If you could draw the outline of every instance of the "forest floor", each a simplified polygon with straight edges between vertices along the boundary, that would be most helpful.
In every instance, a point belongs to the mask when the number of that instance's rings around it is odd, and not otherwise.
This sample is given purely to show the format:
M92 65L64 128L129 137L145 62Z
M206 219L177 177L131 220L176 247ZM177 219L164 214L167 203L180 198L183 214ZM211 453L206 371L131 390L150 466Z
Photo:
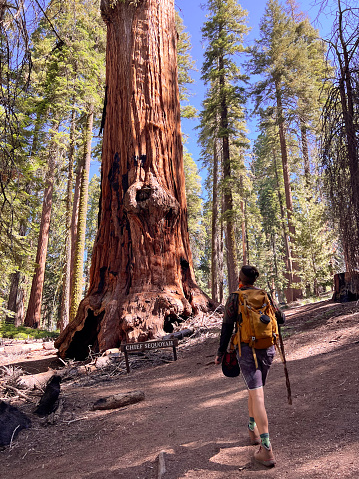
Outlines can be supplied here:
M270 424L270 435L277 466L269 470L253 461L253 454L258 446L249 446L247 428L247 393L241 378L226 378L213 362L217 348L221 319L212 317L208 331L202 327L199 336L180 341L177 361L172 361L170 352L166 353L168 361L163 362L164 349L155 353L162 361L134 362L137 368L126 374L124 370L87 376L62 382L61 396L64 402L64 410L57 423L47 426L33 414L34 404L18 400L11 402L31 417L33 428L21 431L11 446L0 452L0 479L50 479L60 477L75 479L158 479L158 456L163 450L166 470L162 479L307 478L357 478L359 474L359 402L359 302L339 304L327 300L287 310L287 324L283 332L292 391L293 405L288 404L283 366L278 356L271 369L266 388L266 403ZM98 398L135 390L144 390L146 400L120 409L99 411L91 408ZM47 357L40 360L55 363L55 357ZM12 364L20 363L19 358L12 358ZM0 355L3 364L10 360ZM20 366L27 370L24 360Z

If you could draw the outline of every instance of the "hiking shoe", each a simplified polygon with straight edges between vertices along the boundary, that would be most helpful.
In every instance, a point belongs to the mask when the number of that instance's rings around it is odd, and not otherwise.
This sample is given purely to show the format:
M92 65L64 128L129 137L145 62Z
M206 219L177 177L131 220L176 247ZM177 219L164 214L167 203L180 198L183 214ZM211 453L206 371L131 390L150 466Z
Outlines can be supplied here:
M256 425L253 431L248 427L250 441L252 445L257 445L261 444L261 440L257 426Z
M258 462L262 464L267 467L272 467L274 466L276 462L273 455L272 448L268 449L265 446L261 445L259 449L254 455L254 459Z

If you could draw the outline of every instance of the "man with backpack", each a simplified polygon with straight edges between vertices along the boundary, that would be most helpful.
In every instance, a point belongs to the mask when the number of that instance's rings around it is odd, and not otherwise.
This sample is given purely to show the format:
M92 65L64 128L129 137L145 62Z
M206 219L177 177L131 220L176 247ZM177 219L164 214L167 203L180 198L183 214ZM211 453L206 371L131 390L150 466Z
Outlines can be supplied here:
M238 347L238 359L241 372L249 393L248 400L249 421L248 426L250 440L253 445L260 445L259 449L254 456L256 461L268 467L275 466L275 460L269 437L268 420L264 402L264 387L269 369L272 363L275 353L275 343L278 336L278 330L277 319L280 325L284 323L284 315L266 292L254 286L255 282L259 275L257 268L246 264L241 270L239 276L240 282L238 291L230 294L226 304L221 333L219 350L215 359L215 364L221 364L229 343L231 343L231 349ZM234 325L237 329L233 335Z

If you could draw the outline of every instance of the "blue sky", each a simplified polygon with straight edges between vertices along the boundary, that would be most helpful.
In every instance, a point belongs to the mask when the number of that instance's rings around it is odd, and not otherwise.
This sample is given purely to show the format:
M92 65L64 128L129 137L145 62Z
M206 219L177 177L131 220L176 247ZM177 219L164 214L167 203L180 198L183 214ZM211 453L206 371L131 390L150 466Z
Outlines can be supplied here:
M200 78L200 71L203 59L204 47L202 43L201 27L206 20L205 11L201 6L206 2L199 0L175 0L175 6L182 18L187 31L191 37L192 50L191 54L196 63L197 71L192 72L195 83L189 86L192 95L189 102L199 110L205 94L205 87ZM240 3L243 8L248 11L248 26L252 29L244 41L248 45L254 44L254 39L259 37L259 23L263 15L267 1L265 0L242 0ZM332 16L323 14L318 15L319 9L318 0L296 0L301 10L306 13L312 22L314 27L318 29L322 37L327 36L330 31L332 22ZM182 123L182 131L188 138L186 145L187 150L191 153L199 168L202 168L199 162L200 152L200 148L197 143L197 133L194 127L198 124L198 120L184 120ZM249 138L253 140L256 136L256 119L248 118L247 123L249 130ZM95 173L98 175L99 163L95 161L91 163L91 168L90 177ZM203 179L207 173L203 169L200 173Z
M176 8L179 12L187 31L191 35L192 53L192 58L195 60L197 69L200 70L202 65L204 48L202 41L201 27L206 20L205 11L201 6L204 3L199 0L175 0L175 4ZM259 24L265 10L267 0L244 0L239 2L244 10L248 10L248 26L252 29L245 40L245 45L253 45L255 38L259 38ZM318 15L319 11L319 6L312 0L296 0L301 10L308 15L314 27L318 29L322 38L330 32L333 18L329 15L322 14ZM186 144L187 150L191 153L199 168L202 166L199 164L200 148L197 143L197 133L194 127L198 124L198 120L184 120L182 123L182 132L189 137ZM195 83L188 88L194 94L190 99L190 103L200 110L205 93L205 87L200 78L200 71L192 72ZM248 118L247 122L247 126L249 130L249 136L252 140L257 136L256 131L256 118ZM202 178L206 175L205 171L200 171Z

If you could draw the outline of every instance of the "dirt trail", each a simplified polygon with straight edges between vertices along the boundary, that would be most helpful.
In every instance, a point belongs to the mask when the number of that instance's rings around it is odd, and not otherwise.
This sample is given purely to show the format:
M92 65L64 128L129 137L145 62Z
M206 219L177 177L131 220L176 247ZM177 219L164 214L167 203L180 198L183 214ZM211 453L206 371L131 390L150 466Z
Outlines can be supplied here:
M249 446L246 427L247 419L247 394L242 379L223 377L220 368L211 364L218 345L219 323L204 340L190 346L185 343L178 349L178 361L159 366L134 370L131 374L96 383L89 381L87 386L63 383L62 392L66 407L61 419L56 425L44 427L32 413L33 428L20 433L12 447L0 452L0 479L50 479L60 477L75 479L156 479L158 472L157 458L160 451L165 451L166 472L162 479L307 478L358 478L359 465L356 455L359 449L359 379L358 372L359 350L359 308L356 303L338 304L322 302L290 311L284 332L289 372L292 386L293 406L287 404L283 367L278 357L272 367L266 388L266 401L270 424L270 433L277 464L272 470L253 463L254 446ZM91 406L98 398L136 389L144 390L146 397L145 401L120 410L104 411L92 411ZM33 406L19 403L22 410L30 414Z

